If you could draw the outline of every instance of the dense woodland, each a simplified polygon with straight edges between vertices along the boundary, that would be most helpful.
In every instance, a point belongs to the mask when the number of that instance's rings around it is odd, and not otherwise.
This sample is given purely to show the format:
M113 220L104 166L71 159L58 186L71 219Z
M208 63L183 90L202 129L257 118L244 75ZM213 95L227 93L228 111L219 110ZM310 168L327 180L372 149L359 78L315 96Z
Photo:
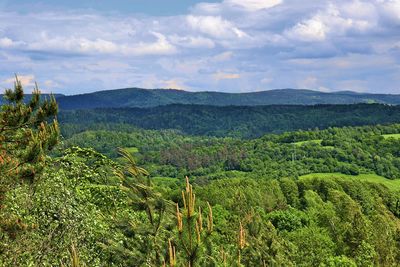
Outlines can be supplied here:
M157 130L164 129L175 129L189 135L205 135L223 137L228 136L232 137L249 138L259 137L267 133L280 133L289 131L315 129L316 128L323 129L333 126L339 127L383 124L400 122L400 106L394 106L378 104L330 105L300 106L292 105L283 106L279 105L263 106L230 106L220 107L216 106L178 105L170 105L151 108L119 108L83 110L61 111L58 118L62 124L75 124L75 129L96 129L103 124L109 125L113 123L134 125L140 128ZM64 133L69 134L70 132L67 128Z
M228 106L232 105L239 106L272 105L304 105L327 104L344 104L367 103L400 104L400 95L378 94L358 93L349 91L335 92L328 93L324 92L300 89L280 89L264 91L243 93L227 93L206 91L204 92L191 92L182 90L164 89L153 89L128 88L124 89L109 90L77 95L67 96L59 96L57 99L61 109L84 109L103 108L154 107L162 105L177 104L199 105Z
M145 130L131 125L124 118L132 117L137 121L150 120L150 115L123 113L107 114L107 110L61 115L61 135L56 119L57 107L54 98L41 102L37 92L28 103L24 105L22 86L17 82L14 89L6 92L7 105L3 105L0 114L0 266L397 266L400 261L400 124L353 127L359 124L387 123L399 122L397 108L378 105L336 106L321 107L326 113L317 107L305 108L302 130L317 127L325 130L284 131L293 130L275 124L276 130L238 128L238 135L226 134L237 126L209 125L196 116L188 122L199 121L195 126L200 128L194 132L177 127L162 126L167 130ZM289 125L289 111L276 110L275 115L285 125ZM351 127L337 128L333 120L346 119ZM324 125L307 125L308 116L314 116L314 122L323 121ZM369 118L361 123L352 121L356 116ZM255 139L238 139L242 137L261 136ZM299 115L293 114L293 121L299 120ZM262 135L268 132L281 132L285 133ZM370 112L372 119L363 112ZM184 107L195 110L195 106ZM342 116L337 115L342 108Z

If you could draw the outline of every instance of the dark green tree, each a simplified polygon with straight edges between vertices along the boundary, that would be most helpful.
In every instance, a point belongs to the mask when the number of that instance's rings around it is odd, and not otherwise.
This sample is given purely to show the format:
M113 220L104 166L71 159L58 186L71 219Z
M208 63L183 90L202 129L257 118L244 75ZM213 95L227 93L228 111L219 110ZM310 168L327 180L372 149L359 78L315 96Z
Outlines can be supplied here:
M17 229L26 228L19 218L11 218L2 212L2 203L8 191L12 190L22 183L27 183L32 185L39 176L45 165L46 161L46 153L56 145L59 139L59 130L56 118L58 107L54 97L50 95L50 99L42 99L37 84L28 102L26 100L21 82L17 76L13 89L6 89L4 96L6 103L1 106L0 115L0 228L7 232L12 236L16 234Z
M165 245L168 240L168 224L169 220L167 215L168 203L155 189L150 179L149 174L144 168L139 167L131 154L125 149L119 149L119 153L124 161L123 167L116 168L115 173L121 180L121 188L127 195L129 203L133 210L138 216L136 220L125 220L118 223L128 241L123 244L112 242L108 244L108 249L112 251L112 254L123 256L126 264L137 266L147 265L152 266L160 266L165 261L166 249ZM172 202L170 206L172 212Z

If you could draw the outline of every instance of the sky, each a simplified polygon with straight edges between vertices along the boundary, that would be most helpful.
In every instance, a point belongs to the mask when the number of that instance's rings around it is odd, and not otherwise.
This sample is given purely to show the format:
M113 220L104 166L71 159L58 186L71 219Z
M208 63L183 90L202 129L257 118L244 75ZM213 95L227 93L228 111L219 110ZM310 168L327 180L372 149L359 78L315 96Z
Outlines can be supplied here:
M359 92L400 94L400 0L338 0L334 1L316 0L221 0L217 1L197 0L58 0L29 1L25 0L0 0L0 91L11 87L16 73L29 92L36 81L43 92L63 93L67 95L127 87L178 89L194 91L248 92L283 88L310 89L326 92L348 90Z

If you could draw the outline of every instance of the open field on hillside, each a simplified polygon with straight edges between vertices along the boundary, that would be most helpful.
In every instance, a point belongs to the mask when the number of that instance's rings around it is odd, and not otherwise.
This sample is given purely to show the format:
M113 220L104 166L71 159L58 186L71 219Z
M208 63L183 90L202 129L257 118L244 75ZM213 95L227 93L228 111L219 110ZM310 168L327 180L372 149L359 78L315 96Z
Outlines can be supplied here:
M385 139L391 138L400 139L400 134L386 134L382 135Z
M312 179L316 178L323 179L350 179L357 180L374 183L379 183L383 184L389 188L395 190L400 190L400 179L395 180L391 180L375 174L361 174L353 176L354 175L349 175L338 173L314 173L305 175L299 177L300 181L302 179Z

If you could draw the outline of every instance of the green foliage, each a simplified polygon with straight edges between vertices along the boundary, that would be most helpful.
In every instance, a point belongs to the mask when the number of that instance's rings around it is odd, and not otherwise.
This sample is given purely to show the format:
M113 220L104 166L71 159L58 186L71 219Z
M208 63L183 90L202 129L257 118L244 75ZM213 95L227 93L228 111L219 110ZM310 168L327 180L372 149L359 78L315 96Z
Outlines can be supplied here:
M399 124L385 126L341 128L332 128L321 131L304 131L274 135L267 135L259 139L247 140L241 140L229 138L193 137L185 136L172 131L152 131L140 130L119 125L115 129L107 131L103 130L85 132L73 135L70 139L65 141L66 146L77 145L91 146L113 158L117 158L116 147L133 147L137 148L135 155L139 164L145 167L153 176L170 177L180 177L189 175L200 182L205 183L210 180L232 177L271 178L281 179L285 177L295 178L309 173L341 173L351 175L362 174L356 178L366 177L374 173L387 178L394 179L400 176L400 154L396 148L400 145L400 141L392 138L385 139L380 135L390 132L400 132ZM323 140L319 145L305 140L316 140L316 138ZM299 140L306 141L300 145L292 145Z
M243 106L266 105L305 105L328 104L378 103L395 104L400 104L400 97L396 95L374 94L368 94L348 92L328 93L308 90L292 89L282 89L238 94L234 93L208 92L190 92L179 90L164 90L156 89L152 90L137 88L127 88L125 89L102 91L92 93L69 96L60 96L59 101L62 109L68 109L110 108L127 107L150 107L161 106L171 104L189 104L200 105L223 106Z
M39 123L26 124L22 129L7 130L25 143L0 146L14 160L1 165L1 182L4 186L1 197L0 266L231 266L397 266L400 261L400 193L396 178L400 177L400 163L399 140L381 136L400 133L400 125L342 128L331 128L320 131L302 131L267 136L252 140L185 136L174 131L146 131L119 124L113 129L105 125L98 125L91 131L74 134L76 130L70 125L68 139L50 157L45 154L53 146L52 137L56 132L56 124L46 124L44 119ZM16 118L8 114L31 111L21 102L22 92L16 83L16 90L8 98L13 101L1 112L1 118ZM21 173L15 177L6 172L16 161L27 167L38 167L32 180ZM101 152L106 152L113 160L91 148L81 148L75 144L92 145ZM39 100L35 111L29 115L35 122L41 105ZM180 179L186 174L194 175L191 181ZM33 151L33 147L41 147L39 155L28 151ZM117 151L116 146L128 148Z
M112 257L124 257L126 262L130 262L130 264L141 265L160 266L165 260L166 251L165 246L169 237L169 233L165 230L170 228L170 219L167 213L168 206L172 206L168 201L162 198L161 194L156 191L153 186L149 177L149 173L144 169L138 166L130 152L125 149L119 149L120 154L124 160L124 166L115 168L115 174L120 178L122 191L126 192L128 199L128 206L139 215L139 219L131 220L124 218L118 222L119 227L124 235L129 241L124 242L123 244L109 240L107 244L107 249L112 255L119 254Z
M23 103L24 95L22 86L20 81L16 78L13 90L7 89L4 96L8 103L1 106L0 117L0 166L2 187L7 186L7 182L12 183L14 181L7 181L7 176L17 177L32 182L37 174L42 170L45 162L45 153L50 150L57 144L59 133L57 121L49 124L47 121L56 116L58 108L53 96L49 101L40 101L40 92L37 86L34 91L31 99L28 104Z
M70 255L69 250L72 242L79 252L80 262L93 266L100 266L104 258L102 249L98 242L110 236L109 215L103 211L103 207L109 203L97 200L93 203L93 195L81 190L96 181L101 181L103 173L98 172L96 166L90 164L91 160L85 161L75 155L73 151L68 151L63 157L53 160L49 159L45 171L34 185L33 189L27 185L21 186L17 189L9 192L5 200L5 207L3 212L12 216L17 216L30 227L14 238L6 238L2 244L5 248L1 256L5 266L57 266L62 262L65 266L70 264ZM119 208L124 206L125 199L122 193L115 193L114 203L118 203ZM91 151L80 150L80 152L90 155ZM113 175L109 171L108 176ZM97 156L91 154L92 158ZM114 190L120 191L118 187Z
M384 177L374 174L368 174L350 175L339 173L312 173L310 174L304 175L299 177L299 179L303 180L304 179L313 179L317 178L324 179L341 179L357 181L362 181L379 184L382 184L393 190L400 190L400 181L399 179L393 180L388 179Z
M140 128L158 130L174 129L189 135L198 135L243 138L252 138L259 137L268 133L281 133L289 131L304 130L319 128L324 129L331 127L354 126L396 123L400 122L400 106L392 106L376 104L356 104L352 105L327 105L305 106L229 106L225 107L190 105L178 105L160 106L149 108L105 108L68 111L64 110L59 114L60 123L74 124L74 128L80 130L91 128L97 124L124 124L133 125ZM313 138L314 142L306 142L318 144L321 138ZM294 140L300 142L306 140Z
M1 106L0 115L0 232L0 251L7 248L9 242L17 238L21 232L35 227L29 223L29 219L24 220L23 215L25 211L31 209L31 197L34 184L45 167L46 161L46 153L50 150L57 144L59 133L58 124L55 118L58 108L53 96L50 100L40 101L40 93L37 85L30 100L26 105L24 102L24 95L22 86L17 77L13 89L6 89L4 97L7 103ZM14 198L25 202L25 206L21 208L20 213L11 213L7 212L9 198ZM47 122L53 118L52 124ZM22 194L15 194L19 192Z
M208 202L208 214L206 219L206 223L203 223L203 216L201 206L197 210L195 199L196 201L192 186L189 182L189 178L186 176L186 187L185 191L182 191L182 198L184 205L183 212L181 212L178 204L176 204L176 216L178 237L174 242L177 248L177 252L174 252L174 261L169 263L171 267L177 263L183 266L194 266L199 265L203 266L216 264L216 260L213 257L213 249L211 241L210 241L213 230L213 219L212 208ZM170 248L170 257L172 256L171 251L176 251L174 246L169 241Z

